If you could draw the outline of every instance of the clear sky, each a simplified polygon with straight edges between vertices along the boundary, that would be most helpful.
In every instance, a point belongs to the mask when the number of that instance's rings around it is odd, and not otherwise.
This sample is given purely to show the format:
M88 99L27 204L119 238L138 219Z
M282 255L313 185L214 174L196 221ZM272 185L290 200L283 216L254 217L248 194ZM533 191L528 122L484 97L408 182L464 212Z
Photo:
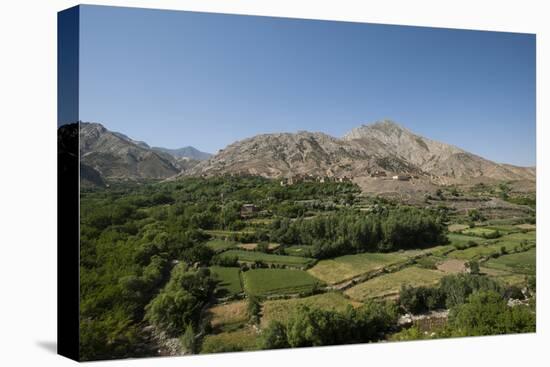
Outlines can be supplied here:
M523 165L535 165L535 35L275 18L91 6L85 6L81 8L80 51L80 120L101 122L108 128L155 146L174 148L191 145L201 150L213 153L236 140L267 132L321 131L337 137L360 125L382 119L390 119L426 137L455 145L494 161Z

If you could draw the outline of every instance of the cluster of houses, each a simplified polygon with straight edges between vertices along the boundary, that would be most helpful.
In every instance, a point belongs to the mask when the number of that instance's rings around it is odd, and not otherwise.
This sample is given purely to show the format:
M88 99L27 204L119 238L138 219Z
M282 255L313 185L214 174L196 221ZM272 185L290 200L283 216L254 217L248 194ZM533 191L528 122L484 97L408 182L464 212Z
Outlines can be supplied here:
M405 181L409 181L409 180L414 177L408 174L398 174L391 176L392 180ZM376 170L370 174L370 177L379 178L383 178L387 177L387 173L384 171L380 170Z
M310 174L299 174L283 178L280 182L280 186L286 186L306 182L316 182L320 183L333 182L351 182L354 177L348 176L337 177L333 176L318 176Z

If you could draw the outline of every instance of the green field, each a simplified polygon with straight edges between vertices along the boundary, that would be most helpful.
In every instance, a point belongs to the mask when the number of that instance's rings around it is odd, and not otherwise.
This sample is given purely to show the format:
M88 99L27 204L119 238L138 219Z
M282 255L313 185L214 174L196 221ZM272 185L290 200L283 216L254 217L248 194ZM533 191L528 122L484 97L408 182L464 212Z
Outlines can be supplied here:
M376 298L397 295L402 285L419 286L429 286L435 284L446 274L436 270L424 269L416 266L412 266L396 272L382 275L355 286L344 292L346 295L355 300L364 301L370 298Z
M310 275L306 272L301 270L285 269L254 269L242 273L245 288L246 292L256 295L261 296L276 294L292 294L312 291L317 284L318 286L321 282Z
M457 259L466 260L476 259L501 252L501 248L504 248L506 252L513 252L520 246L522 242L533 243L536 237L536 232L531 231L523 233L519 232L510 234L503 236L496 240L490 241L488 245L482 245L462 250L453 251L448 256L448 257ZM481 243L487 243L486 241Z
M393 253L367 253L343 256L332 259L322 260L318 262L315 266L308 270L310 274L330 284L332 284L347 280L359 275L382 268L388 265L405 261L409 258L405 252L401 253L395 252Z
M219 297L223 297L232 296L241 293L243 290L241 285L240 274L239 276L240 269L236 267L229 267L213 266L209 268L211 272L216 275L220 282L217 287L216 292Z
M225 257L237 257L239 261L243 262L247 262L262 261L268 264L274 264L281 265L305 267L311 264L315 261L314 259L297 256L289 256L270 254L262 252L257 251L235 250L230 250L221 254L220 256Z
M476 228L471 228L463 230L462 233L466 235L475 236L484 238L484 236L491 236L496 234L497 230L484 227L474 227Z
M288 299L280 300L273 300L265 301L262 306L262 313L261 326L264 327L268 325L270 321L274 320L282 322L286 322L299 305L304 305L313 308L317 308L325 310L329 310L344 311L349 305L356 306L362 305L361 303L352 301L344 297L341 293L335 292L328 292L325 293L303 298Z
M486 267L506 271L523 274L534 275L536 271L536 250L537 249L533 248L528 251L501 256L495 259L491 259L483 264Z
M214 239L207 242L206 245L207 246L216 252L221 252L226 250L232 248L236 247L237 243L233 241L228 241L220 239Z
M479 238L480 237L470 236L458 233L449 233L447 236L449 239L451 245L462 245L466 244L470 241L472 241L478 243L483 243L490 240L488 240Z
M313 246L309 245L293 245L295 246L291 246L284 248L284 250L287 255L296 256L300 256L305 257L304 253L313 248Z

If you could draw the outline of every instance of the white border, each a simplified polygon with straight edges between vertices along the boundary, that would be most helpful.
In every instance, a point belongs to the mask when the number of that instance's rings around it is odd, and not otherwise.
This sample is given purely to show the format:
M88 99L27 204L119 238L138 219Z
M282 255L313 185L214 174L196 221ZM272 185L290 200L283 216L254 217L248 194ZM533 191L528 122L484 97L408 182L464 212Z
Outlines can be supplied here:
M51 352L56 336L56 76L56 12L77 4L73 1L48 0L44 1L6 1L1 3L0 35L1 140L0 146L1 172L0 231L1 235L0 277L2 293L0 304L0 366L69 365L74 363ZM547 161L543 158L550 156L548 128L542 123L548 119L550 47L550 34L544 1L455 1L354 1L220 0L154 1L93 1L94 4L129 6L350 21L537 33L537 89L538 251L537 255L538 287L538 333L531 335L476 338L416 342L346 346L173 358L162 358L100 363L107 366L148 366L153 363L158 366L237 366L326 365L337 366L346 363L363 365L450 366L478 365L501 366L539 365L548 359L549 313L547 272L542 263L548 263L548 251L544 249L549 237L547 232L549 200Z

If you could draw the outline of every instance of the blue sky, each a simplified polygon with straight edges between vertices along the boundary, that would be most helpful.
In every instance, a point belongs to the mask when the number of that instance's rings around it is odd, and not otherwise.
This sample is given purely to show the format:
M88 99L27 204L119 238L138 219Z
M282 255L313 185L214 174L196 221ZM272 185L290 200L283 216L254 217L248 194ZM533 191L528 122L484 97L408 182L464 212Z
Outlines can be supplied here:
M110 129L156 146L175 148L190 145L207 152L215 152L236 140L267 132L321 131L337 137L360 125L382 119L391 119L424 136L455 145L494 161L523 165L535 165L535 35L522 34L259 17L93 6L81 7L80 31L80 120L102 122Z

